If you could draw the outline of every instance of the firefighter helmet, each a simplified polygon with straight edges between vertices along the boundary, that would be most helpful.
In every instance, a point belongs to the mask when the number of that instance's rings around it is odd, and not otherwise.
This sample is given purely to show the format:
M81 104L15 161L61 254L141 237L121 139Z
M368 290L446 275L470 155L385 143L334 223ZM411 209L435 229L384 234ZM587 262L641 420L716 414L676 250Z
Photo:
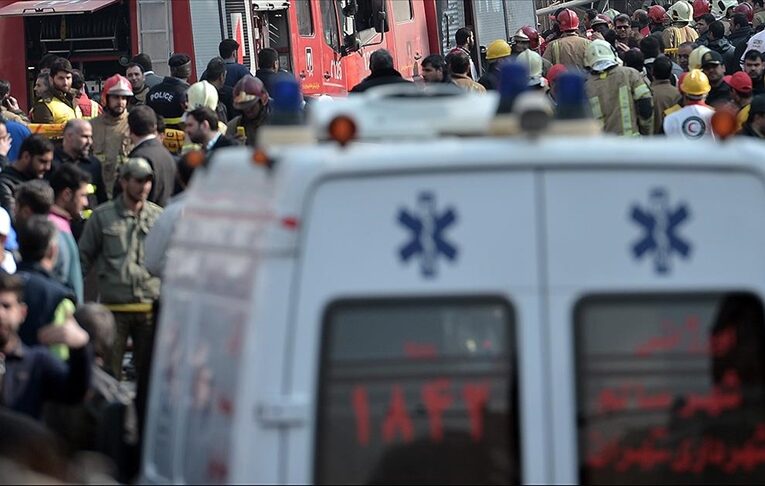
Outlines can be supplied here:
M526 50L517 56L516 61L527 67L530 78L539 78L542 76L543 66L543 61L541 56L533 50Z
M665 9L659 5L652 5L648 10L648 16L652 23L657 24L663 24L667 18L667 14Z
M702 65L702 56L711 50L705 46L699 46L690 53L689 58L689 70L697 69L701 69Z
M612 19L606 15L604 14L598 14L590 23L591 27L593 27L593 28L598 25L602 25L603 24L608 25L612 24Z
M251 108L254 104L260 101L262 105L266 105L269 99L269 95L265 88L263 82L259 79L250 75L246 75L237 82L233 91L234 98L233 100L234 108L241 111Z
M693 19L693 9L690 4L682 0L675 3L669 8L668 15L672 22L691 22Z
M704 15L711 13L711 9L709 0L694 0L693 6L693 15L694 19L698 19Z
M107 98L110 95L129 97L134 96L131 85L127 78L116 73L105 81L102 89L101 102L102 106L106 106Z
M727 17L727 13L729 9L736 7L738 4L738 0L714 0L712 8L712 13L717 20Z
M514 40L519 41L526 42L530 42L530 48L536 50L539 46L540 37L537 30L530 26L524 26L518 30L514 36Z
M585 54L585 66L594 71L603 71L618 64L618 57L612 46L607 42L600 39L596 39L590 43Z
M486 53L486 59L489 61L493 61L510 56L512 54L512 50L510 46L506 41L501 39L498 39L493 41L488 45Z
M202 107L207 107L214 111L217 109L219 97L217 90L212 84L206 81L200 81L190 86L187 91L187 112Z
M733 13L736 14L741 14L745 15L750 25L753 21L754 13L752 6L748 3L742 3L734 8Z
M618 16L620 15L620 12L612 8L607 10L604 13L604 15L608 16L612 21Z
M573 31L579 29L579 18L575 11L568 9L564 9L557 17L559 28L561 32Z
M699 69L693 69L683 79L681 87L684 94L692 96L703 96L708 94L711 90L711 86L707 76Z

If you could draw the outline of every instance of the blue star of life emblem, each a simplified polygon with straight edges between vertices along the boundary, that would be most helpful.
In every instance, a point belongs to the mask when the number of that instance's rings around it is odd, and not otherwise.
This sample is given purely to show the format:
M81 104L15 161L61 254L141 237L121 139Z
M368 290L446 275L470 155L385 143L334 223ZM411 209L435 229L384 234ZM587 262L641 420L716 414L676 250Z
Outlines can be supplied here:
M426 278L432 278L436 276L438 257L442 256L451 261L455 261L458 255L458 250L456 246L445 239L444 232L458 220L454 208L449 207L441 211L437 210L436 199L434 194L430 192L423 192L418 195L416 210L399 209L397 221L410 233L410 239L401 246L398 252L400 258L405 264L414 257L418 257L422 275Z
M642 237L632 245L631 250L635 259L640 260L647 255L652 255L655 272L664 275L671 271L671 260L674 253L678 254L685 259L689 258L692 248L690 242L678 234L678 227L689 219L690 213L687 205L683 203L676 205L674 208L670 206L668 192L662 188L655 188L650 193L649 203L645 208L637 204L632 206L630 215L632 220L640 226L643 232Z

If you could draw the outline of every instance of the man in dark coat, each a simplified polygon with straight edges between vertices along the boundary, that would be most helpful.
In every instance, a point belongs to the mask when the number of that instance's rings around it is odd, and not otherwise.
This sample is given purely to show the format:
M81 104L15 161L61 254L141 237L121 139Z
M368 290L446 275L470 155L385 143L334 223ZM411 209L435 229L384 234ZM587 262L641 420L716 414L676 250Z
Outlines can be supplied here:
M405 80L399 72L394 69L392 55L386 49L379 49L371 54L370 59L370 66L371 74L354 87L351 91L353 93L363 92L373 87L391 84L404 83L412 83L409 81Z
M215 113L210 109L206 107L199 107L187 113L186 118L185 131L191 142L202 146L202 148L209 157L217 149L238 145L235 141L222 134L217 130L218 124L218 119Z
M164 207L172 196L175 186L176 164L171 154L164 146L157 134L157 120L155 112L149 106L137 106L129 113L128 122L133 148L129 155L130 158L142 158L148 161L154 172L153 184L148 200L160 206ZM115 187L115 193L119 192Z

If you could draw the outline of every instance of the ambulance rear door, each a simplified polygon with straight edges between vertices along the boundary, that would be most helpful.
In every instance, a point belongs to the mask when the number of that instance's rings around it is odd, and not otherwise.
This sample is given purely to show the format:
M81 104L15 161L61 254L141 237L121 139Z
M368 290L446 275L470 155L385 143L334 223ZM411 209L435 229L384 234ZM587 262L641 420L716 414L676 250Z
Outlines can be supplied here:
M676 143L655 141L631 145L620 139L620 160L594 164L570 159L577 147L564 144L570 166L545 171L543 189L546 246L545 257L549 289L550 393L553 403L553 482L593 484L661 484L760 483L765 476L765 330L762 301L765 294L765 183L761 169L735 161L763 160L763 149L740 151L731 146L708 144L684 148L681 156Z
M471 160L462 144L444 142L424 150L421 144L357 147L331 155L335 164L356 160L381 169L332 173L314 186L305 204L294 318L290 327L292 359L284 392L288 403L304 403L304 422L289 429L282 480L289 483L448 482L547 482L549 453L542 401L542 343L537 273L538 236L535 225L535 178L531 172L463 167L443 170L443 162ZM414 161L413 156L433 162L427 167L391 169L391 161Z

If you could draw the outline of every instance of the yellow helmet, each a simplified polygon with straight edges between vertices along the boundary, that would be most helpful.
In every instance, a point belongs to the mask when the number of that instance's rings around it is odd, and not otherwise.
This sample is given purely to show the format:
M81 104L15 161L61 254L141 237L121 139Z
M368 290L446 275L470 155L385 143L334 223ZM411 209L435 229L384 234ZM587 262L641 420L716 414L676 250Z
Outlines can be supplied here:
M681 88L684 94L694 96L702 96L706 95L710 92L711 88L708 78L700 69L693 69L684 77Z
M603 71L610 67L618 64L618 60L617 55L611 45L607 42L601 39L596 39L590 43L585 54L585 66L595 71Z
M711 50L705 46L699 46L690 53L689 58L689 70L697 69L701 69L702 65L702 57Z
M506 40L498 39L493 41L488 45L486 53L486 60L491 61L503 58L508 57L512 54L512 50L510 46Z
M219 99L217 90L213 85L206 81L200 81L189 87L187 91L187 111L190 111L200 107L207 107L214 111L217 109L218 101Z
M693 8L690 4L686 2L681 0L673 4L669 9L667 13L670 18L672 22L691 22L693 19Z

